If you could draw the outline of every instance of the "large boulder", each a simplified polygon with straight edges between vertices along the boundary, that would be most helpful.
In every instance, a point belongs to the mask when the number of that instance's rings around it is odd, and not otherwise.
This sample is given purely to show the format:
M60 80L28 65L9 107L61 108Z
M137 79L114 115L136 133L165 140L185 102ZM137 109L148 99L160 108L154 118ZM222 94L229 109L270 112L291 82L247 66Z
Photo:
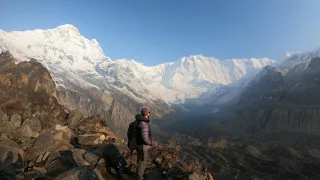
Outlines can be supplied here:
M78 138L78 142L80 145L87 146L92 146L101 145L105 140L109 139L108 135L107 138L104 134L98 133L96 134L87 134L79 135Z
M40 154L42 154L47 151L49 152L61 150L69 150L73 147L69 144L71 139L72 134L71 130L66 126L56 125L55 130L56 131L49 131L45 133L38 137L31 148L29 149L28 154L28 158L29 160L33 159L39 155Z

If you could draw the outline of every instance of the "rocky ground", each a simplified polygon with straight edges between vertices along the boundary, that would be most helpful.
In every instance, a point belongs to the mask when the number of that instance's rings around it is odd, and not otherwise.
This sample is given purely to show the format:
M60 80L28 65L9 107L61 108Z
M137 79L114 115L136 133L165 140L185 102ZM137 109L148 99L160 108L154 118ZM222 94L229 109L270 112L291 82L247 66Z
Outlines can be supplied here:
M83 118L76 113L72 114L67 122L63 121L52 126L47 126L37 119L36 113L31 114L33 118L27 119L21 118L21 114L15 113L9 118L6 113L1 110L0 116L6 120L1 129L0 148L0 179L116 179L118 173L124 179L137 179L134 173L136 158L135 153L131 161L130 153L122 139L117 138L108 128L100 117ZM183 165L179 164L179 156L178 151L174 148L160 146L153 149L150 153L150 159L146 173L146 179L185 179L191 176L192 172L183 170ZM13 132L4 131L10 128L11 124L14 124ZM206 173L192 175L192 176L202 176L205 180ZM112 167L109 172L107 171Z
M170 143L175 146L180 146L179 152L182 152L180 158L183 162L193 162L189 168L192 169L196 164L196 167L206 167L208 172L213 172L215 179L223 180L236 179L277 179L281 180L286 179L297 179L302 180L320 179L320 149L319 148L302 147L297 145L291 146L276 144L263 144L248 140L249 139L240 139L231 141L224 139L216 139L212 138L205 142L201 142L200 140L184 135L175 134L171 139Z

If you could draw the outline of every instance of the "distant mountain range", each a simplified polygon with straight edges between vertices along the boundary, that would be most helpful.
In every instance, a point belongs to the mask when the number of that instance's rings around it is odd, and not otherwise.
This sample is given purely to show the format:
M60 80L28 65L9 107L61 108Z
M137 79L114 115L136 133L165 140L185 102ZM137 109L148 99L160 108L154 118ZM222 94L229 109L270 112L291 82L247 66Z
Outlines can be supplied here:
M176 132L176 131L202 138L219 137L231 136L236 137L244 136L256 139L260 141L274 141L281 142L285 144L297 143L307 146L318 146L320 139L320 98L319 94L320 90L320 48L309 52L299 53L292 55L283 61L277 63L272 66L268 65L262 69L248 81L244 78L237 83L222 87L226 90L221 95L226 100L223 104L215 101L205 107L199 107L201 110L206 108L207 112L213 112L212 115L204 114L207 116L194 115L190 114L183 117L184 121L177 120L177 122L170 125L171 131ZM187 121L190 116L191 120Z
M203 93L213 89L220 85L226 85L240 79L245 75L274 62L269 58L234 59L221 61L217 59L196 55L185 57L178 61L165 63L154 66L146 66L133 60L112 60L104 54L96 40L89 40L82 36L76 27L66 24L53 29L43 30L21 31L5 32L0 30L0 40L2 52L7 49L17 58L23 60L28 60L33 57L42 63L53 73L58 86L69 87L64 77L81 87L94 87L102 89L107 92L111 92L111 89L116 89L140 102L145 102L151 99L161 99L168 103L180 103L191 98L197 98ZM138 96L143 94L143 98Z

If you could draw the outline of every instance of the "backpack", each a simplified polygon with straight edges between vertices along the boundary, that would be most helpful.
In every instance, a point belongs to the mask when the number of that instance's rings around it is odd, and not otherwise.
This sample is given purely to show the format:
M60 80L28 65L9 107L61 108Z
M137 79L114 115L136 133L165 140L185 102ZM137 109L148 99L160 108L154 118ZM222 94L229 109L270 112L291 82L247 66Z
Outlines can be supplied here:
M127 143L128 148L132 151L131 152L135 150L136 149L137 149L136 133L138 123L137 120L134 121L129 124L129 127L127 133L128 145Z

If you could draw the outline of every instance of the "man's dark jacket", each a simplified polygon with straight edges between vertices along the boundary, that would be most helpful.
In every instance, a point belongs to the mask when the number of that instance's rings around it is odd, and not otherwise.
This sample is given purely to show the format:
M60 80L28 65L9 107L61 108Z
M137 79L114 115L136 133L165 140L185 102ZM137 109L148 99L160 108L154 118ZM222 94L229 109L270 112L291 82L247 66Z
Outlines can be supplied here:
M140 115L136 115L136 119L138 123L136 134L137 145L145 145L152 146L151 129L149 124L150 120L139 114Z

